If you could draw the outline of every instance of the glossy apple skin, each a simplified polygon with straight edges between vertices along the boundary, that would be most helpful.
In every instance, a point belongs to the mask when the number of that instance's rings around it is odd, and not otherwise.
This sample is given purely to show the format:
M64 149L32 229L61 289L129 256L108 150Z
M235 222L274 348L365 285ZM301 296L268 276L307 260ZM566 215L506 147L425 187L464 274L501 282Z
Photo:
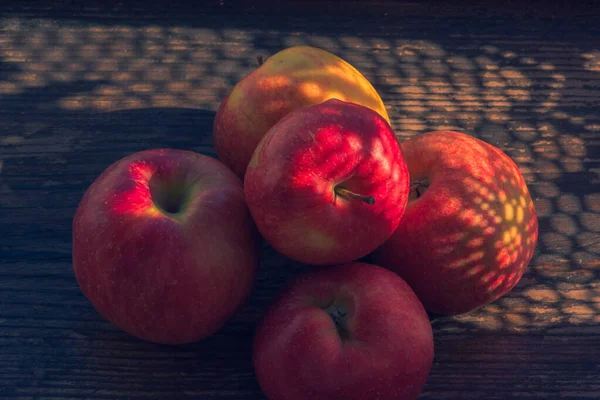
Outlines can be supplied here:
M397 227L407 203L409 191L409 178L399 145L389 125L376 112L362 106L333 99L320 104L297 110L289 114L272 128L259 144L248 167L244 183L249 209L260 232L270 245L281 253L297 261L314 265L332 265L353 261L367 255L383 243ZM356 193L375 198L374 205L358 200L349 200L335 194L334 188L340 185Z
M461 314L485 305L497 299L512 289L520 279L533 256L538 236L538 222L534 205L525 181L516 164L498 148L464 133L451 131L433 131L407 139L401 145L412 182L427 178L431 184L421 197L410 200L398 229L373 255L374 262L395 271L411 285L428 311L435 314Z
M430 322L422 305L408 284L392 272L375 265L355 262L325 269L313 270L296 278L271 305L257 328L254 339L253 358L255 373L261 387L269 400L408 400L417 398L427 380L432 364L434 353L433 335ZM333 306L346 308L349 337L342 340L327 309Z
M252 287L258 263L258 236L246 205L241 181L219 161L190 151L167 149L155 149L132 154L112 164L92 184L85 193L76 211L73 222L73 264L75 276L83 292L100 314L123 330L139 338L157 343L178 344L197 341L214 333L242 306ZM166 197L173 194L168 192L185 188L187 203L179 214L163 213L154 203L151 187L158 187Z
M247 165L259 141L272 126L291 111L307 106L320 103L332 98L353 102L373 109L389 122L389 118L382 100L369 81L351 65L334 54L318 48L307 46L295 46L283 50L268 58L262 65L239 81L219 106L215 119L213 133L214 144L218 157L243 179Z

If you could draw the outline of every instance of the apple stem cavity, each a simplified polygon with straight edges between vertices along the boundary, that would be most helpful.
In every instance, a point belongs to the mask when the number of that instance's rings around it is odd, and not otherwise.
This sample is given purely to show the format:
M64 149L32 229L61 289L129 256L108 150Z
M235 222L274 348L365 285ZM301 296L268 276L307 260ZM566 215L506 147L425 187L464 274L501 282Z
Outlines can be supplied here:
M189 198L189 188L180 183L172 184L167 183L158 179L151 179L149 183L150 194L155 207L156 207L164 214L174 216L182 212L186 208Z
M346 340L350 339L350 334L347 323L348 310L344 307L334 303L325 309L333 321L337 330L338 334L342 340Z
M367 196L358 194L353 192L346 188L339 186L338 186L334 188L335 194L347 199L347 200L354 199L362 201L370 205L376 204L375 203L375 198L372 196Z
M420 198L425 192L428 188L430 184L428 180L429 179L423 179L419 180L416 180L411 182L410 189L409 200L412 200Z

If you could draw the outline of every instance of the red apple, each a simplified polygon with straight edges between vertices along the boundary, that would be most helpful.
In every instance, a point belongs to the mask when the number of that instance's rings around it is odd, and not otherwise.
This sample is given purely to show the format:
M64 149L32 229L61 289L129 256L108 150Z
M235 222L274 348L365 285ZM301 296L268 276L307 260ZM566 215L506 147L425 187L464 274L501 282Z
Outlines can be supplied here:
M87 190L77 209L73 223L73 263L75 275L82 291L101 315L128 333L146 340L160 343L175 344L197 341L214 333L234 314L248 296L254 281L258 260L257 233L246 206L242 184L238 177L218 160L189 151L169 149L158 149L135 153L114 163L99 176Z
M259 230L270 245L281 253L300 262L316 265L335 264L353 261L366 255L382 244L397 227L407 202L409 190L409 180L406 167L397 141L390 126L379 114L364 106L333 99L320 104L296 110L274 125L260 142L248 166L244 183L249 208Z
M366 78L350 64L337 56L325 50L309 46L294 46L280 51L267 59L263 64L239 81L219 106L214 123L213 136L215 148L219 158L242 178L254 151L260 140L273 125L290 112L303 107L319 103L334 98L363 105L376 111L389 123L389 118L382 100L376 90Z
M416 399L423 387L431 369L434 351L432 328L424 308L408 284L394 273L378 266L356 262L348 264L312 271L296 278L270 307L257 328L254 339L253 358L255 373L262 390L270 400L403 400Z
M538 223L534 206L525 181L516 164L498 148L464 133L448 131L435 131L413 137L403 142L401 146L410 172L413 190L403 218L397 230L373 255L375 262L396 272L411 285L428 311L438 314L458 314L467 312L492 302L512 289L521 277L532 257L538 239Z

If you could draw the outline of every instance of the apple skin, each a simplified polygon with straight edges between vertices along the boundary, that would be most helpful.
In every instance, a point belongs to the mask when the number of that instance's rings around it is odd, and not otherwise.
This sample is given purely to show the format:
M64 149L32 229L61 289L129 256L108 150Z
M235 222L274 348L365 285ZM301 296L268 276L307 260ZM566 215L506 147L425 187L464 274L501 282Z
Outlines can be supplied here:
M246 197L251 214L261 234L272 247L284 255L302 263L317 265L332 265L353 261L369 254L384 242L398 226L408 200L410 179L397 140L388 123L378 113L359 105L332 99L323 103L299 109L289 114L274 126L260 142L248 167L244 182ZM338 195L335 191L342 187L360 195L373 197L374 204Z
M517 284L533 256L538 237L538 222L534 205L524 179L518 167L506 154L496 147L464 133L451 131L433 131L407 139L401 145L413 184L417 181L428 181L429 186L420 197L415 198L412 193L401 223L392 236L372 254L373 261L396 272L410 284L428 311L435 314L452 315L465 313L490 303L508 292Z
M354 262L348 264L310 271L299 276L286 288L270 306L260 322L255 333L253 348L253 365L258 382L269 400L411 400L417 398L426 382L432 365L434 350L432 328L425 310L408 284L393 272L375 265ZM334 317L341 323L336 324Z
M119 328L141 339L162 344L179 344L197 341L215 333L244 303L253 285L258 263L258 234L247 209L242 183L229 169L216 159L190 151L170 149L153 149L132 154L112 164L94 181L85 193L74 216L72 257L75 276L82 291L100 314ZM182 205L178 213L174 207Z
M213 134L214 144L218 158L231 168L243 180L246 168L257 145L266 132L285 115L296 109L315 104L334 98L363 105L377 111L389 124L389 118L381 98L368 80L351 65L334 54L318 48L307 46L295 46L283 50L268 58L262 65L239 81L219 106L214 123Z

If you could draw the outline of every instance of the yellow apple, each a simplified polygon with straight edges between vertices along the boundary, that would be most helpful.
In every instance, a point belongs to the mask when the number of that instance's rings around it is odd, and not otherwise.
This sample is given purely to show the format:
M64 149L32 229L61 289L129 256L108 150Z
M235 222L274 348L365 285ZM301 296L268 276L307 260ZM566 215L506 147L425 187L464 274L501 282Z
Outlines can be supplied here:
M390 124L389 118L382 100L373 86L360 72L347 62L335 55L322 49L306 46L295 46L283 50L270 57L255 70L239 81L219 106L215 119L213 133L214 145L219 159L231 168L239 177L243 178L248 164L257 145L266 132L282 118L290 112L303 107L321 103L332 98L361 105L370 108L379 114Z

